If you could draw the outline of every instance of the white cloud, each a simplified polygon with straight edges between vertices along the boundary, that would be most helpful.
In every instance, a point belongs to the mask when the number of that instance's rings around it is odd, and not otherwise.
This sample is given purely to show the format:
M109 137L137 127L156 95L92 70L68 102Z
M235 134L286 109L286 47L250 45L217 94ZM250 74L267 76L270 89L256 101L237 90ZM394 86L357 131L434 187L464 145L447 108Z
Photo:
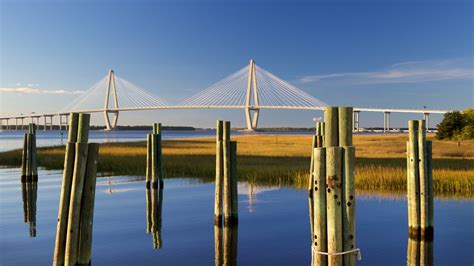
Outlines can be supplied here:
M0 88L0 93L7 93L28 94L81 94L84 92L79 90L73 91L68 91L61 89L55 89L57 90L51 89L41 89L29 87L20 87L16 88L8 87L4 87Z
M357 84L370 84L393 83L411 83L446 80L474 79L474 70L471 65L465 66L458 61L449 60L443 61L418 61L404 62L391 65L389 68L380 71L358 72L347 72L305 76L298 81L304 83L327 82L339 82Z

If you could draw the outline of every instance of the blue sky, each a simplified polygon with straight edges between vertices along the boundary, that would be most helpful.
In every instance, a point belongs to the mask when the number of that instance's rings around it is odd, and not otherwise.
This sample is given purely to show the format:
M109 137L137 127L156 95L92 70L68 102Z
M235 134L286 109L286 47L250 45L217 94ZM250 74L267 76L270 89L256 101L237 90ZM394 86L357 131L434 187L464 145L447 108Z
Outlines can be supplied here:
M249 58L254 58L258 65L331 105L348 105L362 107L461 109L474 106L473 1L467 1L189 1L21 1L1 0L1 38L0 115L59 110L106 75L108 69L113 68L117 75L171 102L175 102L192 95L248 64ZM213 126L217 118L232 120L235 125L244 125L243 110L211 111L183 111L155 111L121 114L119 124L147 124L157 121L174 125ZM313 117L321 116L319 112L297 111L262 111L261 126L311 126ZM381 125L382 114L361 114L361 126ZM396 126L406 125L406 119L421 118L417 115L394 115L391 123ZM100 124L102 116L96 116L93 121Z

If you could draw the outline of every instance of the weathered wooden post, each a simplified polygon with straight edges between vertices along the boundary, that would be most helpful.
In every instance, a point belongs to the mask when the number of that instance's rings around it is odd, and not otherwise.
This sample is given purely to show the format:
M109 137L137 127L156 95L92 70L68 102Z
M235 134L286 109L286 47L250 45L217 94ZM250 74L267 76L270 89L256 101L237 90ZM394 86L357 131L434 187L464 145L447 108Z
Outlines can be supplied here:
M237 142L235 141L230 141L230 166L231 188L231 223L237 223L238 219L238 187L237 189L238 184L237 179L238 181L237 172Z
M228 224L231 223L231 202L232 198L231 193L231 170L230 151L231 153L230 146L230 121L224 121L223 130L223 208L224 224Z
M86 167L88 148L88 134L90 118L90 114L81 113L79 116L78 131L77 137L76 150L70 200L66 241L65 256L65 265L73 265L77 264L78 260L79 232L79 228L81 213L81 209Z
M82 114L71 113L70 117L68 142L66 146L66 150L61 195L58 216L57 232L53 260L53 265L90 265L91 257L92 230L95 195L97 165L99 145L94 143L88 144L90 114Z
M318 142L314 138L311 168L312 177L313 215L312 219L313 229L313 265L355 265L355 255L360 253L355 243L355 189L354 182L355 160L355 149L352 145L353 107L328 107L325 111L325 123L320 125L320 130L324 135L324 148L319 148Z
M155 136L155 141L156 151L157 151L155 160L156 164L155 168L157 172L156 171L157 178L156 176L157 182L158 182L156 186L159 186L160 188L164 186L164 174L162 160L162 146L161 142L162 138L162 128L161 123L154 123L153 126L153 133Z
M73 176L75 152L75 146L77 139L77 133L79 114L77 113L71 113L69 123L68 141L66 145L64 165L60 200L59 205L57 226L54 252L53 259L53 265L64 265L65 261L64 255L66 242L67 228L67 223L69 211L70 197L71 188Z
M221 225L223 221L223 208L222 204L223 198L222 200L223 186L223 150L223 121L219 120L216 127L216 166L215 189L215 195L214 218L214 225Z
M433 239L433 213L434 209L433 202L432 158L432 141L426 141L426 128L424 120L409 120L409 140L407 144L407 190L408 206L409 228L409 237L416 239L420 239L430 241Z
M148 193L148 189L152 188L151 187L152 173L152 134L147 134L147 155L146 160L147 158L146 167L146 174L145 178L146 182L145 184L147 191L147 195Z
M427 227L428 233L428 239L433 238L434 232L434 202L433 181L433 177L432 172L433 174L432 152L432 141L427 141L426 143L427 167L426 166L427 172L427 193L428 215L428 229ZM432 245L431 248L432 250Z
M353 107L339 107L338 110L339 134L339 145L343 148L342 173L342 216L343 238L343 247L344 251L354 250L355 246L355 187L354 183L355 169L355 147L353 147ZM343 256L344 265L348 265L352 266L355 265L355 255L350 253Z
M238 223L238 206L237 175L237 143L230 140L230 131L231 129L229 121L218 121L217 124L216 149L216 183L215 194L214 223L220 226L223 215L224 225L230 225Z
M313 153L314 163L312 171L312 175L314 178L312 186L314 204L312 204L314 209L313 214L313 235L312 240L314 249L318 252L327 252L327 236L326 195L326 148L319 147L313 149ZM327 265L327 257L318 253L313 255L313 265Z
M343 252L342 221L342 208L341 204L342 198L342 147L326 147L326 184L327 188L326 192L327 216L327 231L328 253L333 254ZM342 256L336 255L329 255L328 260L328 265L342 265Z
M93 228L93 218L95 197L96 183L97 162L98 160L99 144L95 143L88 143L88 151L86 164L86 168L83 193L81 208L80 227L80 241L78 247L79 248L78 255L78 265L91 265L92 230Z
M418 160L418 140L417 136L418 126L418 121L410 120L409 123L409 140L407 144L408 167L407 186L407 191L409 218L409 237L417 238L419 234L420 224L420 194Z
M22 183L26 183L27 181L27 173L28 155L27 157L28 151L28 134L24 134L23 141L22 159L21 172L21 181Z
M313 202L313 197L314 177L313 172L314 160L314 156L312 151L311 155L310 170L308 184L308 196L309 208L310 222L311 234L311 238L313 238L313 222L314 218L313 209L314 209ZM315 128L315 134L312 138L312 149L316 148L317 147L323 147L323 138L324 140L323 131L324 123L322 122L317 122Z

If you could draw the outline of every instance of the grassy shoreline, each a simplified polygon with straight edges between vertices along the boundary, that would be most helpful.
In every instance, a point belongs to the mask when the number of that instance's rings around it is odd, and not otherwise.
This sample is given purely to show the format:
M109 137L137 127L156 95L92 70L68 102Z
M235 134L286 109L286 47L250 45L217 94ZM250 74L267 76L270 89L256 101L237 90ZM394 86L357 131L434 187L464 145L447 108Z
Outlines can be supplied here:
M311 137L296 135L255 135L251 136L237 136L232 138L238 141L238 149L239 179L266 185L282 185L303 188L307 186ZM353 140L357 150L356 187L359 191L388 192L403 192L406 188L406 170L405 147L406 135L356 135ZM474 141L464 142L459 148L455 142L441 141L434 141L433 163L434 167L434 190L437 195L472 197L474 185ZM214 180L214 138L197 138L193 139L167 140L163 142L164 168L166 177L196 177L210 181ZM129 142L101 144L98 168L102 175L145 175L146 147L145 142ZM64 146L38 148L38 164L47 169L62 169L64 158ZM19 166L21 162L21 150L0 153L0 166Z

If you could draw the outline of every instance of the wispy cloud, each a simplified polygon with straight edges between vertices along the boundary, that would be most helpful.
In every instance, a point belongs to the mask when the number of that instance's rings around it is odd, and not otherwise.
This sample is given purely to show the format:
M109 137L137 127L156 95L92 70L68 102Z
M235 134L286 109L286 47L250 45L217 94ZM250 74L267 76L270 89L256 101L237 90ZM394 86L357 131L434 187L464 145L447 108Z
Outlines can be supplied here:
M27 94L81 94L84 92L79 90L73 91L68 91L61 89L44 89L32 88L32 86L28 86L30 87L19 87L15 88L11 87L1 87L0 89L0 93L6 93Z
M394 64L384 70L364 72L346 72L326 74L305 76L298 81L304 83L329 82L339 82L357 84L370 84L393 83L409 83L424 82L444 80L474 79L474 70L468 63L467 65L457 60L446 60L444 61L417 61L405 62Z

